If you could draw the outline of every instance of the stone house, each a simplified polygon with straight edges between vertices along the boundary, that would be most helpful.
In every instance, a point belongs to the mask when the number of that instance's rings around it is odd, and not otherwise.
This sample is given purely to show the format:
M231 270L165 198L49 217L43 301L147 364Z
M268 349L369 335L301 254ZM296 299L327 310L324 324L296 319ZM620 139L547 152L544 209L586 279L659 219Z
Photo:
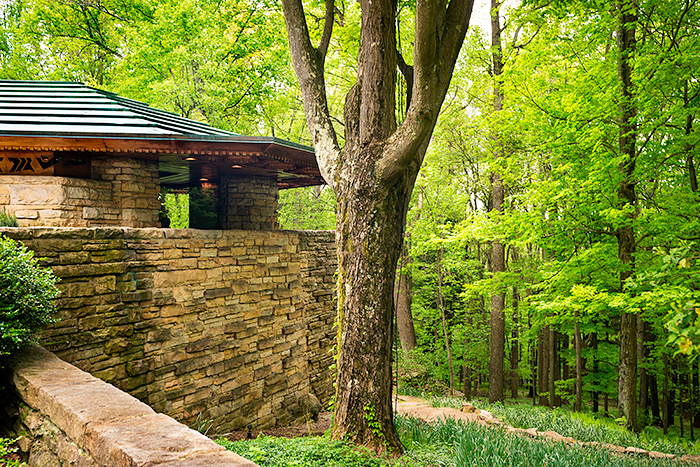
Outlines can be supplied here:
M276 210L278 189L323 184L312 148L275 138L242 136L150 107L145 104L78 83L2 80L0 84L0 207L16 216L21 226L58 226L91 227L98 226L159 227L160 189L167 188L190 191L190 196L201 196L207 192L216 202L212 208L216 222L212 225L202 225L203 216L190 214L192 228L273 230L278 227Z
M0 81L0 208L16 216L21 228L0 228L0 233L24 242L60 277L59 322L42 333L42 345L65 361L137 397L157 411L191 425L197 417L213 421L213 434L252 425L259 428L304 421L303 400L311 392L326 404L333 394L331 368L333 360L334 276L337 264L333 232L298 232L278 230L277 203L279 189L323 184L312 149L275 138L242 136L152 108L147 105L77 83L18 81ZM190 207L194 196L212 195L215 225L201 226L202 216L190 214L190 230L158 229L161 187L190 192Z

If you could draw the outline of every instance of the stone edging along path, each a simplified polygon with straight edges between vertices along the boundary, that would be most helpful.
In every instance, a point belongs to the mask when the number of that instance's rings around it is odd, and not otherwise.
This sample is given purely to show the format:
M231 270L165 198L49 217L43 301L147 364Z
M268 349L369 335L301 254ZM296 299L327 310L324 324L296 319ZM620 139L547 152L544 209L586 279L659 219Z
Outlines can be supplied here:
M504 428L507 433L515 433L534 438L541 438L547 440L566 443L568 445L578 444L585 447L600 447L618 455L637 455L657 459L672 459L695 464L700 464L700 456L683 455L679 459L676 455L653 451L649 451L634 447L624 447L606 443L590 442L580 442L571 437L565 437L554 431L540 431L536 428L523 429L512 427L493 417L491 413L485 410L480 410L468 403L463 404L462 410L447 407L437 408L429 406L423 399L417 397L400 395L398 399L398 413L409 415L430 423L446 418L450 418L477 423L484 426Z

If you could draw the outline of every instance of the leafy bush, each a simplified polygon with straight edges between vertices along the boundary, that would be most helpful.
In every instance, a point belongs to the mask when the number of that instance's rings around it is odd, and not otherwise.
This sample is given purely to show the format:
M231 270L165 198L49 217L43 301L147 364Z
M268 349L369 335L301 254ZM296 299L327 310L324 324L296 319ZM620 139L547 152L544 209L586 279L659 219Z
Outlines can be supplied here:
M38 267L32 251L28 250L22 243L0 236L0 355L6 355L20 347L36 341L34 331L41 326L54 321L52 315L56 312L56 307L52 300L57 296L59 292L56 286L57 279L50 269Z
M0 213L0 226L11 227L19 227L17 219L14 215L8 213L3 209Z

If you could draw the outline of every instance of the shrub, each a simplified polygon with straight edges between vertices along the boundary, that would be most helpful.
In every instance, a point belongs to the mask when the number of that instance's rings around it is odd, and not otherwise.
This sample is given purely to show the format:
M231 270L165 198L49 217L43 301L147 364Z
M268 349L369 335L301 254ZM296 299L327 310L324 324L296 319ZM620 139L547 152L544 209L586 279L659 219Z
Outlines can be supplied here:
M36 341L35 330L43 325L53 322L52 316L56 311L56 307L52 300L57 296L59 292L56 286L57 279L50 269L37 266L38 260L33 256L33 252L29 250L21 243L0 235L0 355L7 355L18 348Z
M0 213L0 226L11 227L18 227L18 223L17 218L13 215L8 213L3 209Z

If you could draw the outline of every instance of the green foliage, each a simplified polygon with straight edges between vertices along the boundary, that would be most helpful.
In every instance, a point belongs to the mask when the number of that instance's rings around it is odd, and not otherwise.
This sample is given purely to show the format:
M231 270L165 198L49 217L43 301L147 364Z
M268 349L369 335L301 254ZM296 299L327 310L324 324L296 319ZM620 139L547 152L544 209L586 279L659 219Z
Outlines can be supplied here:
M161 194L162 198L162 204L170 223L169 227L174 228L181 229L189 227L189 195L184 193L171 193L165 192Z
M6 438L0 437L0 465L4 467L21 467L26 466L26 464L17 459L11 458L11 454L12 455L17 452L18 448L12 444L17 440Z
M218 214L218 201L215 189L194 187L189 189L189 211L194 219L196 219L196 227L202 229L215 229L217 226Z
M8 213L7 213L4 208L0 213L0 226L11 227L19 227L16 216L13 215Z
M56 311L56 307L52 300L57 296L59 292L56 286L57 279L49 268L42 268L37 265L38 261L28 249L23 244L0 235L0 355L6 355L22 346L35 342L35 331L44 325L55 321L52 316Z
M280 192L279 205L278 209L281 228L289 230L335 230L335 223L336 201L332 190L327 186L317 186L283 190Z
M389 465L387 461L375 457L367 451L363 451L340 441L331 441L327 438L311 437L304 437L291 439L267 437L261 434L256 440L233 442L221 438L216 442L263 467L372 467L380 467Z

